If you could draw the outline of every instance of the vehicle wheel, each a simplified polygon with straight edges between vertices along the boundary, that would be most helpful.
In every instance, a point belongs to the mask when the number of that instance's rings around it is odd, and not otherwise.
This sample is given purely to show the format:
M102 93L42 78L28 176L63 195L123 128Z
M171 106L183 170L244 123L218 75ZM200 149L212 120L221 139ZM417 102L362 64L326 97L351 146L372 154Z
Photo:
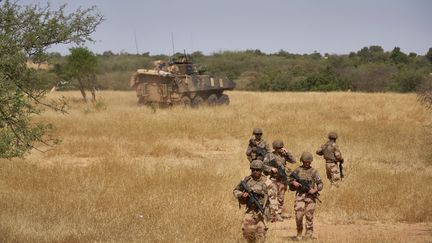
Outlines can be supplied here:
M207 103L210 107L211 106L217 105L218 101L218 97L214 94L211 94L207 99Z
M224 94L223 94L219 97L218 101L218 104L221 105L229 105L230 101L228 96Z
M201 96L197 95L198 96L195 96L192 102L192 106L193 108L197 108L201 106L202 106L203 102L204 104L204 100Z
M187 96L183 96L180 101L180 104L185 107L190 107L191 105L191 99Z

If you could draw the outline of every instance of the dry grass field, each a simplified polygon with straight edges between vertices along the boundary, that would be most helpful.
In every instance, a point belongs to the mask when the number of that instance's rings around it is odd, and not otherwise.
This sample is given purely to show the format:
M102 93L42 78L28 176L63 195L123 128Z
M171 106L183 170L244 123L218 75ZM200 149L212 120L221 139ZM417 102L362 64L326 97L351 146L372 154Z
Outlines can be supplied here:
M248 163L244 154L253 128L262 127L265 140L281 139L297 159L303 151L314 152L318 146L325 142L328 131L338 131L340 148L345 158L346 178L340 188L330 190L327 179L315 215L317 242L432 242L432 113L417 103L415 94L319 93L270 93L230 92L231 102L229 106L194 109L177 108L160 110L137 106L134 92L106 92L97 93L102 100L97 106L81 104L79 92L51 93L48 98L64 95L69 99L70 107L68 116L47 111L39 118L54 124L56 134L63 142L46 153L32 152L26 159L0 160L0 242L236 242L241 239L240 226L243 211L232 195L233 188L245 176L249 174ZM295 222L291 221L269 225L268 242L288 241L294 234ZM316 156L312 165L325 177L324 161ZM287 211L292 212L293 193L286 195Z

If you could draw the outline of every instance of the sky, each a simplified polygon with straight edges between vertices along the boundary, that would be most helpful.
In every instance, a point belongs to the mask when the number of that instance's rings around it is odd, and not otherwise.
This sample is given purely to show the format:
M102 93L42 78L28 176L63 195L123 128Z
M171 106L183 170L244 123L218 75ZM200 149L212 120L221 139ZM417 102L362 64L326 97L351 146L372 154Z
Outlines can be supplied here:
M366 46L379 45L389 52L395 47L400 47L404 53L414 52L424 56L432 45L432 0L251 0L121 0L76 0L72 1L60 0L50 0L52 8L57 8L62 4L66 4L69 12L80 7L85 8L96 6L106 19L91 37L96 41L85 45L95 53L103 53L104 51L136 53L148 52L152 55L162 54L171 55L174 51L191 53L199 50L206 55L226 51L243 51L249 49L258 49L266 53L275 53L281 50L297 54L307 54L316 51L322 54L348 54L353 51L357 51ZM61 45L49 49L64 54L69 54L68 48L73 46ZM20 4L46 3L48 1L20 0Z

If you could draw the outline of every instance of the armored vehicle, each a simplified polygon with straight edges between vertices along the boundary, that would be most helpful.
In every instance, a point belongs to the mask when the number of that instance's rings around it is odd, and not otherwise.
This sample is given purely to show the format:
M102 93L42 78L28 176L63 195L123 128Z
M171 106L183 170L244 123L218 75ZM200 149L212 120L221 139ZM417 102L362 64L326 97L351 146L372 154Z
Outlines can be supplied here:
M154 69L139 69L132 75L129 85L136 90L139 104L150 105L157 105L161 107L165 107L175 105L181 105L185 106L198 107L202 105L229 105L229 97L222 92L225 90L231 90L235 88L235 83L225 77L219 77L208 75L203 75L198 72L196 65L184 58L182 61L174 62L167 64L161 61L156 61Z

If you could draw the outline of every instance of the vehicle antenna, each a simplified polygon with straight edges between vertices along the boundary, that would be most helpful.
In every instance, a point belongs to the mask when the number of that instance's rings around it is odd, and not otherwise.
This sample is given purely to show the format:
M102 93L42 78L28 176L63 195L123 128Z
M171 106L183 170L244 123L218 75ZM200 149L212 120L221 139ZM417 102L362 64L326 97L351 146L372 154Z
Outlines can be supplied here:
M134 36L136 48L136 54L139 55L138 42L137 41L136 32L134 29Z
M172 47L173 54L171 55L174 56L175 54L174 41L173 32L171 32Z
M184 48L184 56L187 62L189 61L185 50Z

